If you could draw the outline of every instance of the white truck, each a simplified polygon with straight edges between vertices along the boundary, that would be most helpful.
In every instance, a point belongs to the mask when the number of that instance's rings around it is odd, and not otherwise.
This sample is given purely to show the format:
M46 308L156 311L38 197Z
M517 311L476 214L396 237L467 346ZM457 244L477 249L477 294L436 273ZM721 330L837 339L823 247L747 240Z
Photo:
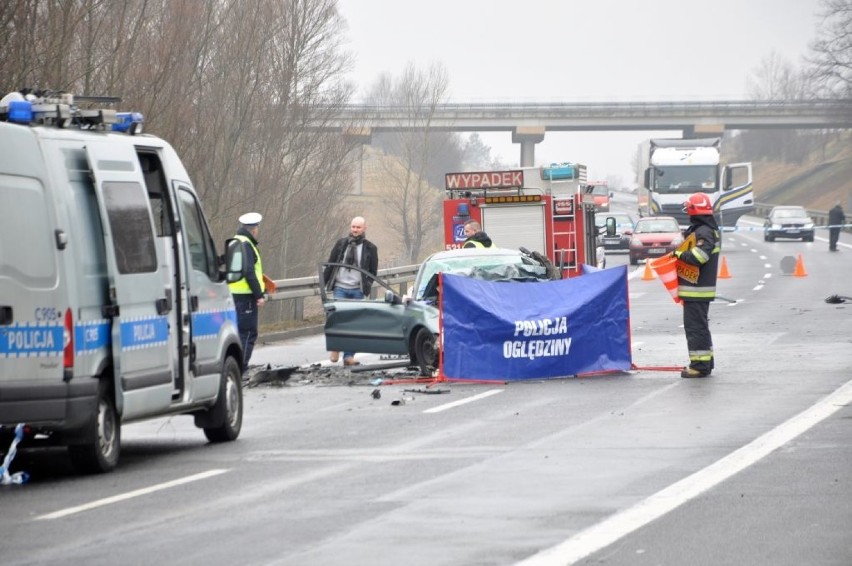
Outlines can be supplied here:
M734 226L741 216L753 212L754 204L751 163L738 163L726 165L721 163L721 137L692 139L649 139L640 146L641 170L644 174L644 182L638 193L638 211L640 216L654 216L663 215L675 217L681 225L689 225L688 215L683 211L683 202L694 192L704 192L712 199L717 220L721 226Z
M14 433L22 433L21 448L44 443L67 446L74 465L85 472L108 472L118 464L122 423L173 414L190 414L211 442L236 440L242 426L242 353L233 301L226 282L242 277L242 246L229 239L224 256L219 256L190 178L173 147L158 137L141 134L142 115L105 109L81 110L71 94L40 96L11 93L0 100L0 412L0 454L8 447Z

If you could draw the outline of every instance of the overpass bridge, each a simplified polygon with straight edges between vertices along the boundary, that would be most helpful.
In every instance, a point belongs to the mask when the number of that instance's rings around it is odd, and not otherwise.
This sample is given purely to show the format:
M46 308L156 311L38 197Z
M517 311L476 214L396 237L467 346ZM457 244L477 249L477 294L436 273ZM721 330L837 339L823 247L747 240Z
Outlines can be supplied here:
M529 102L507 103L498 102L464 103L451 102L439 104L432 108L414 108L397 105L347 104L336 110L324 127L337 129L368 144L373 133L430 129L435 131L474 132L508 131L512 133L512 141L521 145L521 166L534 166L534 145L542 142L548 131L599 131L678 130L684 138L717 136L728 130L773 129L823 129L852 128L852 99L822 99L818 100L745 100L646 102Z

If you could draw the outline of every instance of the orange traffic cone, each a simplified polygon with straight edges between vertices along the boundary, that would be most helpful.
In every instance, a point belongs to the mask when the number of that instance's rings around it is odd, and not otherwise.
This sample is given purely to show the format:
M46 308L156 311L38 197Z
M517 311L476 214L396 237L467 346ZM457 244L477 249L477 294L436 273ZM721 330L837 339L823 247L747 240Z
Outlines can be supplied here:
M722 260L721 267L718 276L718 278L731 278L731 276L728 270L726 259L723 255Z
M651 261L650 259L645 261L645 268L641 280L653 280L655 277L650 265Z
M802 255L798 254L797 260L793 274L795 276L802 277L807 276L807 274L804 267Z
M651 261L646 262L646 266L649 262L652 268L657 274L676 303L682 302L678 295L677 259L670 255L666 255Z

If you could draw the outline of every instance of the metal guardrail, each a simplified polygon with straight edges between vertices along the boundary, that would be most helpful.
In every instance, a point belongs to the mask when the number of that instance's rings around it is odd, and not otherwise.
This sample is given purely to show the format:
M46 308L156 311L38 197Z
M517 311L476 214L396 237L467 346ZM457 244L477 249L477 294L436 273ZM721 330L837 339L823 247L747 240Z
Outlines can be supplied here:
M320 295L319 276L311 276L299 278L274 280L277 291L269 296L269 300L280 300L293 299L302 300L306 298ZM419 265L413 265L381 269L376 273L380 278L391 285L399 285L401 295L406 293L408 283L414 281Z

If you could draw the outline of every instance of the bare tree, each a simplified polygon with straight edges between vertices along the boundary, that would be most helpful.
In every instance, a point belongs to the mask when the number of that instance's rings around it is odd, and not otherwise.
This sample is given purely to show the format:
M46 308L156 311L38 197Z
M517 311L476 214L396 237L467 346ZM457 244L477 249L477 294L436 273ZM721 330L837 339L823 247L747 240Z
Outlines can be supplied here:
M821 22L817 38L811 45L812 54L807 58L812 67L813 76L819 86L824 97L852 98L852 0L822 0Z
M463 169L473 171L496 170L500 167L495 167L496 161L491 155L491 147L484 143L478 133L472 133L463 145Z
M447 156L455 152L457 166L460 162L461 150L456 136L432 130L431 123L437 106L445 97L448 81L445 68L438 63L425 70L420 70L409 64L397 81L388 76L379 77L368 98L373 104L391 106L398 111L399 117L395 132L385 135L380 142L388 152L396 156L399 160L382 160L382 175L387 181L389 217L385 221L400 235L404 248L404 261L411 263L418 261L425 242L439 238L442 226L442 187L429 182L431 174L433 181L439 178L442 185L444 169L437 176L435 163L448 163Z
M772 101L803 100L814 96L808 72L798 68L774 51L763 58L760 64L747 80L747 89L750 97L757 100ZM773 159L796 163L802 163L814 149L824 142L823 137L812 132L804 132L796 130L754 130L745 132L735 140L734 146L740 158L757 160L764 159Z
M3 0L0 4L0 53L0 93L26 88L65 90L76 94L121 96L123 109L140 110L145 116L145 129L170 141L180 154L201 197L217 241L236 229L236 217L252 209L264 214L263 248L264 268L276 276L289 277L312 274L348 214L341 206L342 196L350 190L354 142L331 127L338 110L350 97L353 88L342 79L351 61L341 46L345 27L334 0L34 0Z
M806 79L805 74L798 70L794 65L774 51L762 59L760 65L747 79L747 90L749 97L758 100L793 100L806 98Z

